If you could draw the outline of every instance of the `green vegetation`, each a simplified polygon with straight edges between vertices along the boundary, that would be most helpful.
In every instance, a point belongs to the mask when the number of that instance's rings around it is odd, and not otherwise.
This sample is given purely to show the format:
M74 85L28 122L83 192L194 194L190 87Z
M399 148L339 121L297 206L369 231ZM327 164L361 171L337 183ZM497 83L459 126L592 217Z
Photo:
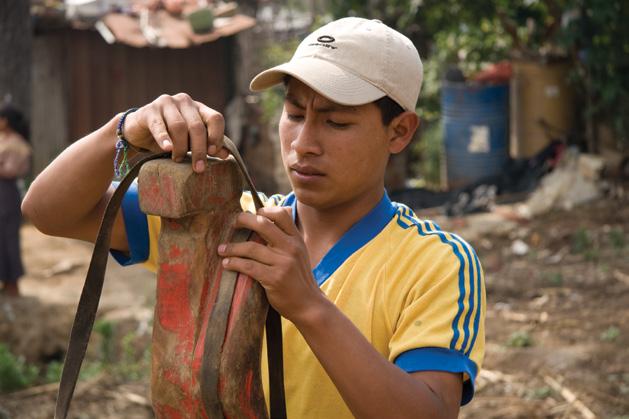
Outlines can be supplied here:
M609 233L609 239L614 249L621 250L625 247L626 243L625 234L622 228L618 227L613 229Z
M151 366L151 357L150 346L142 346L138 340L138 336L134 333L129 333L121 339L121 355L119 360L116 364L112 365L112 371L114 375L126 380L139 380L148 376Z
M572 253L577 254L583 254L592 248L592 240L588 231L583 228L581 228L572 235L571 242L571 247Z
M139 380L149 375L151 354L147 339L143 339L135 333L131 332L122 337L120 341L116 341L116 326L113 322L99 320L95 323L94 330L96 338L94 342L98 347L96 359L86 359L81 369L79 379L84 380L106 373L126 381L133 380ZM60 382L64 362L55 360L41 367L27 363L23 358L16 356L4 345L0 343L0 393L12 392L38 384Z
M441 164L443 127L440 122L434 122L427 127L422 135L422 140L414 142L415 152L423 157L414 165L417 172L422 174L422 178L427 186L437 189L440 187L441 177Z
M542 400L551 397L554 393L553 389L551 387L547 386L541 386L543 387L539 387L532 389L530 389L527 393L527 398L537 400Z
M100 357L103 363L107 364L112 362L113 358L114 344L113 340L114 328L113 324L111 322L104 320L97 320L94 325L94 330L100 337Z
M510 347L518 348L522 348L529 347L533 346L533 341L531 335L526 331L517 331L512 333L508 339L506 344Z
M31 385L35 382L39 372L38 368L32 365L27 364L24 359L13 354L5 344L0 344L0 393L10 392L22 389Z
M600 338L602 341L609 342L614 342L620 335L620 330L618 327L614 326L610 326L605 330L601 333Z
M61 379L63 364L61 361L52 361L46 365L46 370L43 378L44 382L48 383L59 382Z
M262 110L262 117L265 122L269 123L274 119L281 108L283 104L284 96L283 86L278 86L262 91L260 98L260 103ZM280 44L272 44L266 47L262 55L264 58L264 65L266 69L290 60L293 52L299 44L299 40L295 38L287 42Z
M559 272L555 272L553 273L549 273L546 278L547 282L551 285L557 287L562 286L564 281L563 278L562 274Z
M600 252L594 244L594 239L589 231L584 228L581 228L572 235L571 242L571 250L573 254L580 254L584 256L586 260L591 261L598 261L600 256Z
M577 66L572 78L580 93L584 102L583 116L586 120L601 121L609 124L621 141L629 142L629 63L627 59L629 52L629 27L626 23L629 19L629 3L623 0L569 0L567 4L575 18L570 19L560 33L560 42L569 53Z
M150 346L144 342L133 332L128 333L117 341L116 324L104 320L96 321L94 329L98 335L100 340L99 345L99 359L86 364L82 370L87 375L92 375L100 373L104 371L124 380L138 380L147 376L150 371Z

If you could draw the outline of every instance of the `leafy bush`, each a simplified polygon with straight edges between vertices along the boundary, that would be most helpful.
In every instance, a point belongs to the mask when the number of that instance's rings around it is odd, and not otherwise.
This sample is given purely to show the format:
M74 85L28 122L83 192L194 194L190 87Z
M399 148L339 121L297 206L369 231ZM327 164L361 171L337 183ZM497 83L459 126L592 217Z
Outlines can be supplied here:
M629 3L624 0L569 0L567 8L569 17L560 34L560 41L566 50L570 51L577 65L573 76L575 84L584 99L583 118L598 120L609 123L621 140L629 141L629 27Z
M555 273L550 273L546 275L547 282L551 285L554 286L558 287L563 285L564 280L563 279L563 275L559 272L553 272Z
M520 348L530 347L533 346L533 341L531 335L526 331L517 331L511 334L507 342L507 346L511 347Z
M614 326L610 326L600 334L600 338L602 341L611 342L615 341L620 335L620 330L618 327Z
M625 247L626 243L625 235L621 227L612 229L609 233L609 238L614 249L619 250L623 249Z
M100 337L100 343L99 348L100 352L100 356L103 363L108 364L113 361L114 347L114 324L106 320L97 320L94 324L94 330Z
M441 181L441 174L443 146L443 127L441 122L434 122L427 127L422 134L422 140L414 143L412 151L421 157L416 166L415 171L421 174L423 180L427 187L434 189L439 189Z
M52 361L46 365L46 370L44 376L44 381L47 383L60 382L62 373L63 365L62 361Z
M126 380L139 380L147 376L151 370L151 353L150 346L146 345L135 333L131 332L123 337L121 341L121 356L119 362L115 364L113 370L114 374Z
M38 375L38 368L32 365L27 364L22 357L15 356L5 344L0 344L0 393L10 392L18 390L32 385Z
M289 61L294 51L297 47L299 43L299 39L293 39L281 44L272 44L265 48L263 54L265 67L269 68L276 65ZM282 86L278 86L268 89L262 92L260 96L260 102L262 110L262 117L267 122L271 122L283 105L284 97L284 92Z
M583 228L579 228L572 236L571 243L571 247L572 253L578 254L582 254L592 248L592 240L588 231Z

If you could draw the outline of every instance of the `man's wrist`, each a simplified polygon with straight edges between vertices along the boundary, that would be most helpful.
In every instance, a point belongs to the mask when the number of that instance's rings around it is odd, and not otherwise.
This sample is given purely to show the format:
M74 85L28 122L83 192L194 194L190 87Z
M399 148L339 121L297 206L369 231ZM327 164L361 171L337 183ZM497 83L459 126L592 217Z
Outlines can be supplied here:
M336 314L340 313L339 309L322 293L316 300L316 302L308 304L306 308L302 310L299 316L292 320L296 327L304 334L322 327L326 327L325 325L333 319Z
M135 150L135 147L131 145L125 136L125 121L128 116L139 109L135 107L129 109L123 113L120 117L116 127L116 133L117 141L115 146L116 152L113 163L114 171L115 176L119 178L126 176L130 169L129 161L130 157L130 150Z

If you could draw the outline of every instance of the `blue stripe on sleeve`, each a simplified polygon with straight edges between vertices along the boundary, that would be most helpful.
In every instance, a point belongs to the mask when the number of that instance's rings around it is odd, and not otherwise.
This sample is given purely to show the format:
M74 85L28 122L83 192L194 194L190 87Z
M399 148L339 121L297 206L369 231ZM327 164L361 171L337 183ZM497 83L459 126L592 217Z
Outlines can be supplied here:
M474 362L459 351L442 348L432 347L426 347L409 350L399 355L394 362L397 366L408 373L423 371L439 371L455 373L465 373L471 378L463 383L463 388L461 405L465 405L472 400L474 393L474 381L478 372L478 368Z
M122 210L124 222L129 248L129 253L119 251L113 249L109 252L117 262L124 266L130 265L143 262L148 259L150 250L147 217L140 209L139 205L137 183L133 182L124 196L122 203ZM117 183L113 185L117 188Z
M472 339L469 347L466 352L466 356L470 354L475 344L478 333L479 328L482 299L482 284L481 280L482 276L480 262L476 253L474 249L471 249L474 257L474 262L476 267L477 277L477 296L478 306L475 317L473 327L475 332Z
M464 259L455 244L448 240L443 233L424 231L421 225L418 221L407 216L408 220L414 223L417 228L420 235L424 236L433 234L437 235L442 243L447 244L451 247L460 264L458 273L459 297L457 301L458 309L455 317L452 322L453 337L449 348L455 350L460 334L458 326L459 320L464 310L465 286L464 271L466 264ZM466 332L464 329L464 335Z
M469 284L469 292L468 309L464 319L464 337L461 349L467 356L471 352L472 346L471 344L467 350L466 349L468 341L474 342L478 331L478 323L474 323L476 327L471 331L473 335L470 339L470 331L471 316L475 307L475 297L479 297L478 304L477 315L480 311L480 273L478 270L478 265L475 260L476 256L473 250L474 258L470 254L469 246L461 238L455 234L451 234L452 239L461 245L466 255L469 262L468 270L470 279ZM441 231L441 229L433 223L437 231ZM475 294L475 287L479 289ZM475 271L477 275L473 275Z

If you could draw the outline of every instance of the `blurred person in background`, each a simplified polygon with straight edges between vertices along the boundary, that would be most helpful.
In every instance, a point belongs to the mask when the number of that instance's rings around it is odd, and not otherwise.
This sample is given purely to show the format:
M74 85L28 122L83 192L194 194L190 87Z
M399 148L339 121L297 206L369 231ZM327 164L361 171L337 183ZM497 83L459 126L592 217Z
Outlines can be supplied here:
M10 105L3 105L0 109L0 287L0 293L9 296L19 296L18 280L24 273L21 257L19 234L22 219L20 208L21 195L17 183L18 179L26 175L30 169L31 153L31 147L28 142L29 134L28 122L20 111Z

